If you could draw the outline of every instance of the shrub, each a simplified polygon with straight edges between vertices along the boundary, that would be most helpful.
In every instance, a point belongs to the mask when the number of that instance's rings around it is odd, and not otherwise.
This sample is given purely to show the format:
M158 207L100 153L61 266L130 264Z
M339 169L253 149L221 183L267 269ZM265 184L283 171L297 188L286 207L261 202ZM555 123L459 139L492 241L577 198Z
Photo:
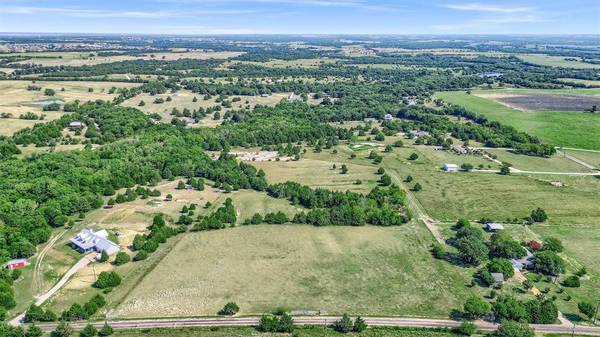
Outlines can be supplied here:
M496 336L501 337L534 337L535 335L534 330L526 323L522 323L513 321L505 320L500 325L496 333Z
M563 286L568 287L575 288L580 287L580 280L578 276L574 275L567 277L563 282Z
M108 272L104 271L99 274L97 281L93 284L94 287L102 289L118 286L121 282L121 277L115 272Z
M80 332L80 336L83 337L92 337L96 336L98 331L97 330L93 325L89 324L87 325L86 325L84 329Z
M489 303L477 296L472 296L466 301L463 307L464 310L471 318L476 319L484 315L489 312L491 307Z
M365 330L366 330L367 326L366 322L359 316L355 319L355 321L353 327L353 332L359 333Z
M123 252L118 252L115 259L115 265L119 266L129 262L131 261L131 258L127 253Z
M102 327L98 333L98 335L103 337L108 336L113 334L113 329L106 321L103 327Z
M234 315L239 311L239 307L236 303L232 302L229 302L220 310L218 314L221 315L227 315L229 316Z
M457 332L463 335L470 336L476 332L477 328L477 327L474 323L467 321L463 321L460 326L456 329Z
M353 323L349 316L347 314L343 314L342 318L333 324L333 328L338 332L343 333L347 333L351 331L353 327Z

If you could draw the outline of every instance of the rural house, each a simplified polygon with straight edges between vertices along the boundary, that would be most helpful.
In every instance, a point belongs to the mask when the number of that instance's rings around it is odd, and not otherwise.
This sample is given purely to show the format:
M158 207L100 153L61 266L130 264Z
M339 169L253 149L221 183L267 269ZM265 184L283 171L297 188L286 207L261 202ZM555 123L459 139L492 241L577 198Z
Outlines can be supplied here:
M426 137L430 136L430 133L426 131L411 131L410 133L412 136L417 138L422 137Z
M492 232L496 232L504 229L504 226L502 224L498 223L487 223L485 227L487 231Z
M444 163L443 170L446 172L458 172L459 168L458 165L454 164L452 164L446 163L445 165Z
M390 114L385 114L384 116L384 120L389 121L393 120L393 116Z
M117 253L120 249L118 245L111 241L107 239L109 233L105 230L100 230L95 232L90 229L83 229L82 231L70 240L70 242L76 250L82 253L87 253L93 251L100 253L103 251L110 255Z
M514 269L521 271L524 269L527 269L532 267L534 263L534 257L532 253L528 250L526 249L527 254L524 256L518 259L512 259L511 261Z
M83 123L79 121L74 121L69 123L69 129L74 130L78 130L83 129Z
M5 264L5 268L12 270L26 267L27 263L27 260L24 258L20 258L22 259L16 259L10 260Z

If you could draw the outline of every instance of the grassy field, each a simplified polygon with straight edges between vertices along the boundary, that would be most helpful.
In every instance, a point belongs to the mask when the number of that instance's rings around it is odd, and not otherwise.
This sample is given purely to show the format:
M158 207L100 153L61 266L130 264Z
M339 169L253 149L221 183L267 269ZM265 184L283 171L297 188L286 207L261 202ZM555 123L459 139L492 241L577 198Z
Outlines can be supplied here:
M591 86L600 86L600 81L596 80L586 80L570 78L559 78L559 80L568 83L578 83Z
M589 151L567 150L562 150L564 151L568 154L574 157L587 163L595 166L600 169L600 151L596 152Z
M192 91L182 90L174 94L160 94L153 96L145 93L134 97L122 103L123 106L134 107L147 113L157 113L161 115L163 122L170 122L172 118L171 114L173 107L181 111L186 108L191 111L199 109L201 107L205 109L220 104L216 102L217 97L213 97L208 100L204 100L203 95L195 94ZM230 101L235 97L240 97L241 101L231 103L232 108L222 108L221 115L227 111L233 109L252 108L259 104L261 105L274 106L279 103L282 99L287 99L290 93L275 93L267 97L255 96L231 96L227 99ZM212 116L208 116L196 126L214 126L220 124L223 120L213 120ZM166 100L167 97L171 97L172 101L166 101L160 104L154 104L153 101L157 98L162 98ZM309 99L309 103L316 104L321 101L313 99ZM145 106L139 106L140 101L145 101ZM197 97L197 102L193 102L193 97Z
M559 56L554 56L539 54L519 54L517 57L526 62L544 66L557 67L569 68L580 69L593 69L600 68L600 65L596 65L588 63L581 62L580 60L566 60L565 57Z
M452 266L431 259L428 248L432 241L431 235L421 226L412 224L394 228L362 227L318 227L291 225L273 225L245 226L226 230L186 234L158 266L141 281L114 312L115 317L130 318L137 317L214 315L227 301L235 301L240 305L242 314L269 312L280 305L290 309L322 310L332 314L345 312L367 314L445 317L450 309L458 305L470 291L463 286L467 276L452 270Z
M313 59L306 59L284 60L273 60L264 62L246 61L231 61L235 63L240 63L258 65L273 68L314 68L319 67L321 64L334 63L340 60L337 59L323 58L317 58ZM223 65L226 66L226 64Z
M203 191L185 190L176 190L177 180L172 182L166 182L154 187L160 190L163 196L169 193L173 195L173 201L164 203L163 198L139 199L132 202L116 205L111 209L101 209L90 212L80 225L68 231L50 252L48 256L64 253L75 256L74 258L65 258L63 264L53 259L45 260L44 268L56 269L60 266L60 272L52 273L55 277L54 282L73 264L79 256L67 245L67 241L82 228L106 229L117 236L119 244L124 251L133 254L129 249L135 235L145 233L155 214L162 213L168 221L173 222L177 221L181 207L194 203L200 206L198 213L209 212L201 207L209 200L214 205L211 209L216 207L228 197L232 198L238 212L238 219L240 223L245 219L250 217L256 212L266 213L280 210L291 216L296 213L296 209L284 200L270 198L264 194L251 191L238 191L228 194L221 193L209 186ZM107 296L111 303L118 303L137 283L141 277L158 263L181 237L181 236L172 239L147 261L127 264L116 268L110 264L91 264L78 272L49 303L50 307L58 311L63 310L74 302L83 302L100 291L90 288L97 274L102 271L116 270L124 277L124 283ZM40 291L50 288L51 284L46 284L40 287ZM29 302L24 291L23 302Z
M224 327L219 328L195 328L173 329L149 329L125 331L116 331L113 336L118 337L136 337L140 336L155 337L169 337L173 336L184 337L279 337L290 336L290 334L276 333L262 333L251 327ZM440 332L432 330L391 328L387 327L378 327L369 329L360 334L352 333L344 334L336 332L331 328L320 326L303 326L296 328L293 335L300 337L327 337L348 336L352 337L356 336L373 337L444 337L459 336L450 332Z
M487 152L497 155L497 159L503 162L508 162L514 167L521 170L530 171L553 172L580 172L584 173L595 172L575 162L565 158L562 155L556 154L549 158L535 157L517 154L506 150L487 150ZM583 151L577 151L578 154ZM600 153L598 159L600 162Z
M396 149L395 154L384 160L384 166L388 172L402 179L410 174L415 180L407 188L418 182L423 186L422 191L415 193L416 198L433 218L448 224L441 227L443 232L448 238L450 224L461 218L476 220L486 217L502 222L511 219L525 217L533 208L542 207L547 211L550 218L548 222L525 228L518 226L510 228L518 239L542 238L552 236L561 239L566 249L565 255L570 273L578 270L582 265L586 266L591 275L579 289L569 289L565 291L575 299L569 302L562 300L556 303L563 312L575 315L577 311L575 301L587 298L597 297L600 286L600 264L596 257L600 255L600 247L596 244L600 238L600 209L596 206L600 201L600 196L597 192L600 188L600 180L593 177L582 177L546 175L517 175L503 176L492 173L466 173L462 172L450 174L442 172L438 167L444 162L461 163L460 156L420 147ZM499 152L499 158L530 168L543 167L543 160L548 162L546 169L564 169L566 159L555 157L548 159L524 157L511 157L506 153ZM419 159L413 162L406 159L411 152L419 153ZM549 183L557 180L563 183L565 187L554 187ZM441 153L455 158L434 158Z
M557 112L524 112L514 109L484 98L478 97L474 94L469 95L464 92L440 92L435 96L443 99L447 102L460 105L471 111L481 114L489 118L539 137L557 146L561 146L600 150L600 137L592 137L600 128L600 115L594 114Z
M14 117L6 119L0 119L0 135L11 135L20 129L32 126L41 121L37 120L28 120L18 119L19 115L32 112L38 115L42 114L42 109L43 105L40 102L51 100L59 100L65 102L71 102L75 100L79 100L85 102L92 100L112 100L117 94L108 94L108 90L112 87L120 88L137 86L139 84L125 83L81 81L66 82L60 81L39 81L35 84L30 81L0 81L0 112L5 113L11 113ZM47 116L42 122L54 120L61 117L63 112L43 112ZM55 90L55 96L49 97L44 95L44 89L47 88ZM43 88L39 91L28 91L27 86L33 84ZM89 92L90 87L94 92Z
M32 59L16 62L18 64L35 64L45 66L75 66L92 65L140 59L147 60L153 59L169 61L188 58L191 59L225 59L238 56L242 53L236 52L221 52L198 50L193 50L189 52L182 51L168 52L160 52L137 55L128 55L98 56L93 52L35 52L4 54L0 54L1 59L3 55L8 56L19 55L32 57Z

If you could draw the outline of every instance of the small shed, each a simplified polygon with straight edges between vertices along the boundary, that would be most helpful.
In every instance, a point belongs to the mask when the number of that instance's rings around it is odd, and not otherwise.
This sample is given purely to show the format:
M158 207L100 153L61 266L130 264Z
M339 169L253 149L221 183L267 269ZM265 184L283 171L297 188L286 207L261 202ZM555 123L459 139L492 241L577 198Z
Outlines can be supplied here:
M444 163L443 170L446 172L458 172L459 168L458 165L454 164L446 163L445 165Z
M505 281L504 276L502 273L491 273L491 275L494 279L496 283L501 283Z
M504 226L502 224L498 223L487 223L485 227L487 231L492 232L494 232L505 229L504 228Z
M16 259L10 260L5 264L5 268L12 270L26 267L27 263L27 259L23 258L19 259Z
M390 114L385 114L384 116L384 120L389 121L393 120L393 116Z

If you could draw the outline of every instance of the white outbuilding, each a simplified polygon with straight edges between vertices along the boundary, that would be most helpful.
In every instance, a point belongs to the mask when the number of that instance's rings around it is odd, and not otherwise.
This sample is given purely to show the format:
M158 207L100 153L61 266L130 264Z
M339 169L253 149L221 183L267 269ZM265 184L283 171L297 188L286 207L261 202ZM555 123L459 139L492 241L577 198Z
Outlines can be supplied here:
M458 165L454 164L446 163L445 165L444 163L443 170L446 172L458 172L459 170L459 169Z

